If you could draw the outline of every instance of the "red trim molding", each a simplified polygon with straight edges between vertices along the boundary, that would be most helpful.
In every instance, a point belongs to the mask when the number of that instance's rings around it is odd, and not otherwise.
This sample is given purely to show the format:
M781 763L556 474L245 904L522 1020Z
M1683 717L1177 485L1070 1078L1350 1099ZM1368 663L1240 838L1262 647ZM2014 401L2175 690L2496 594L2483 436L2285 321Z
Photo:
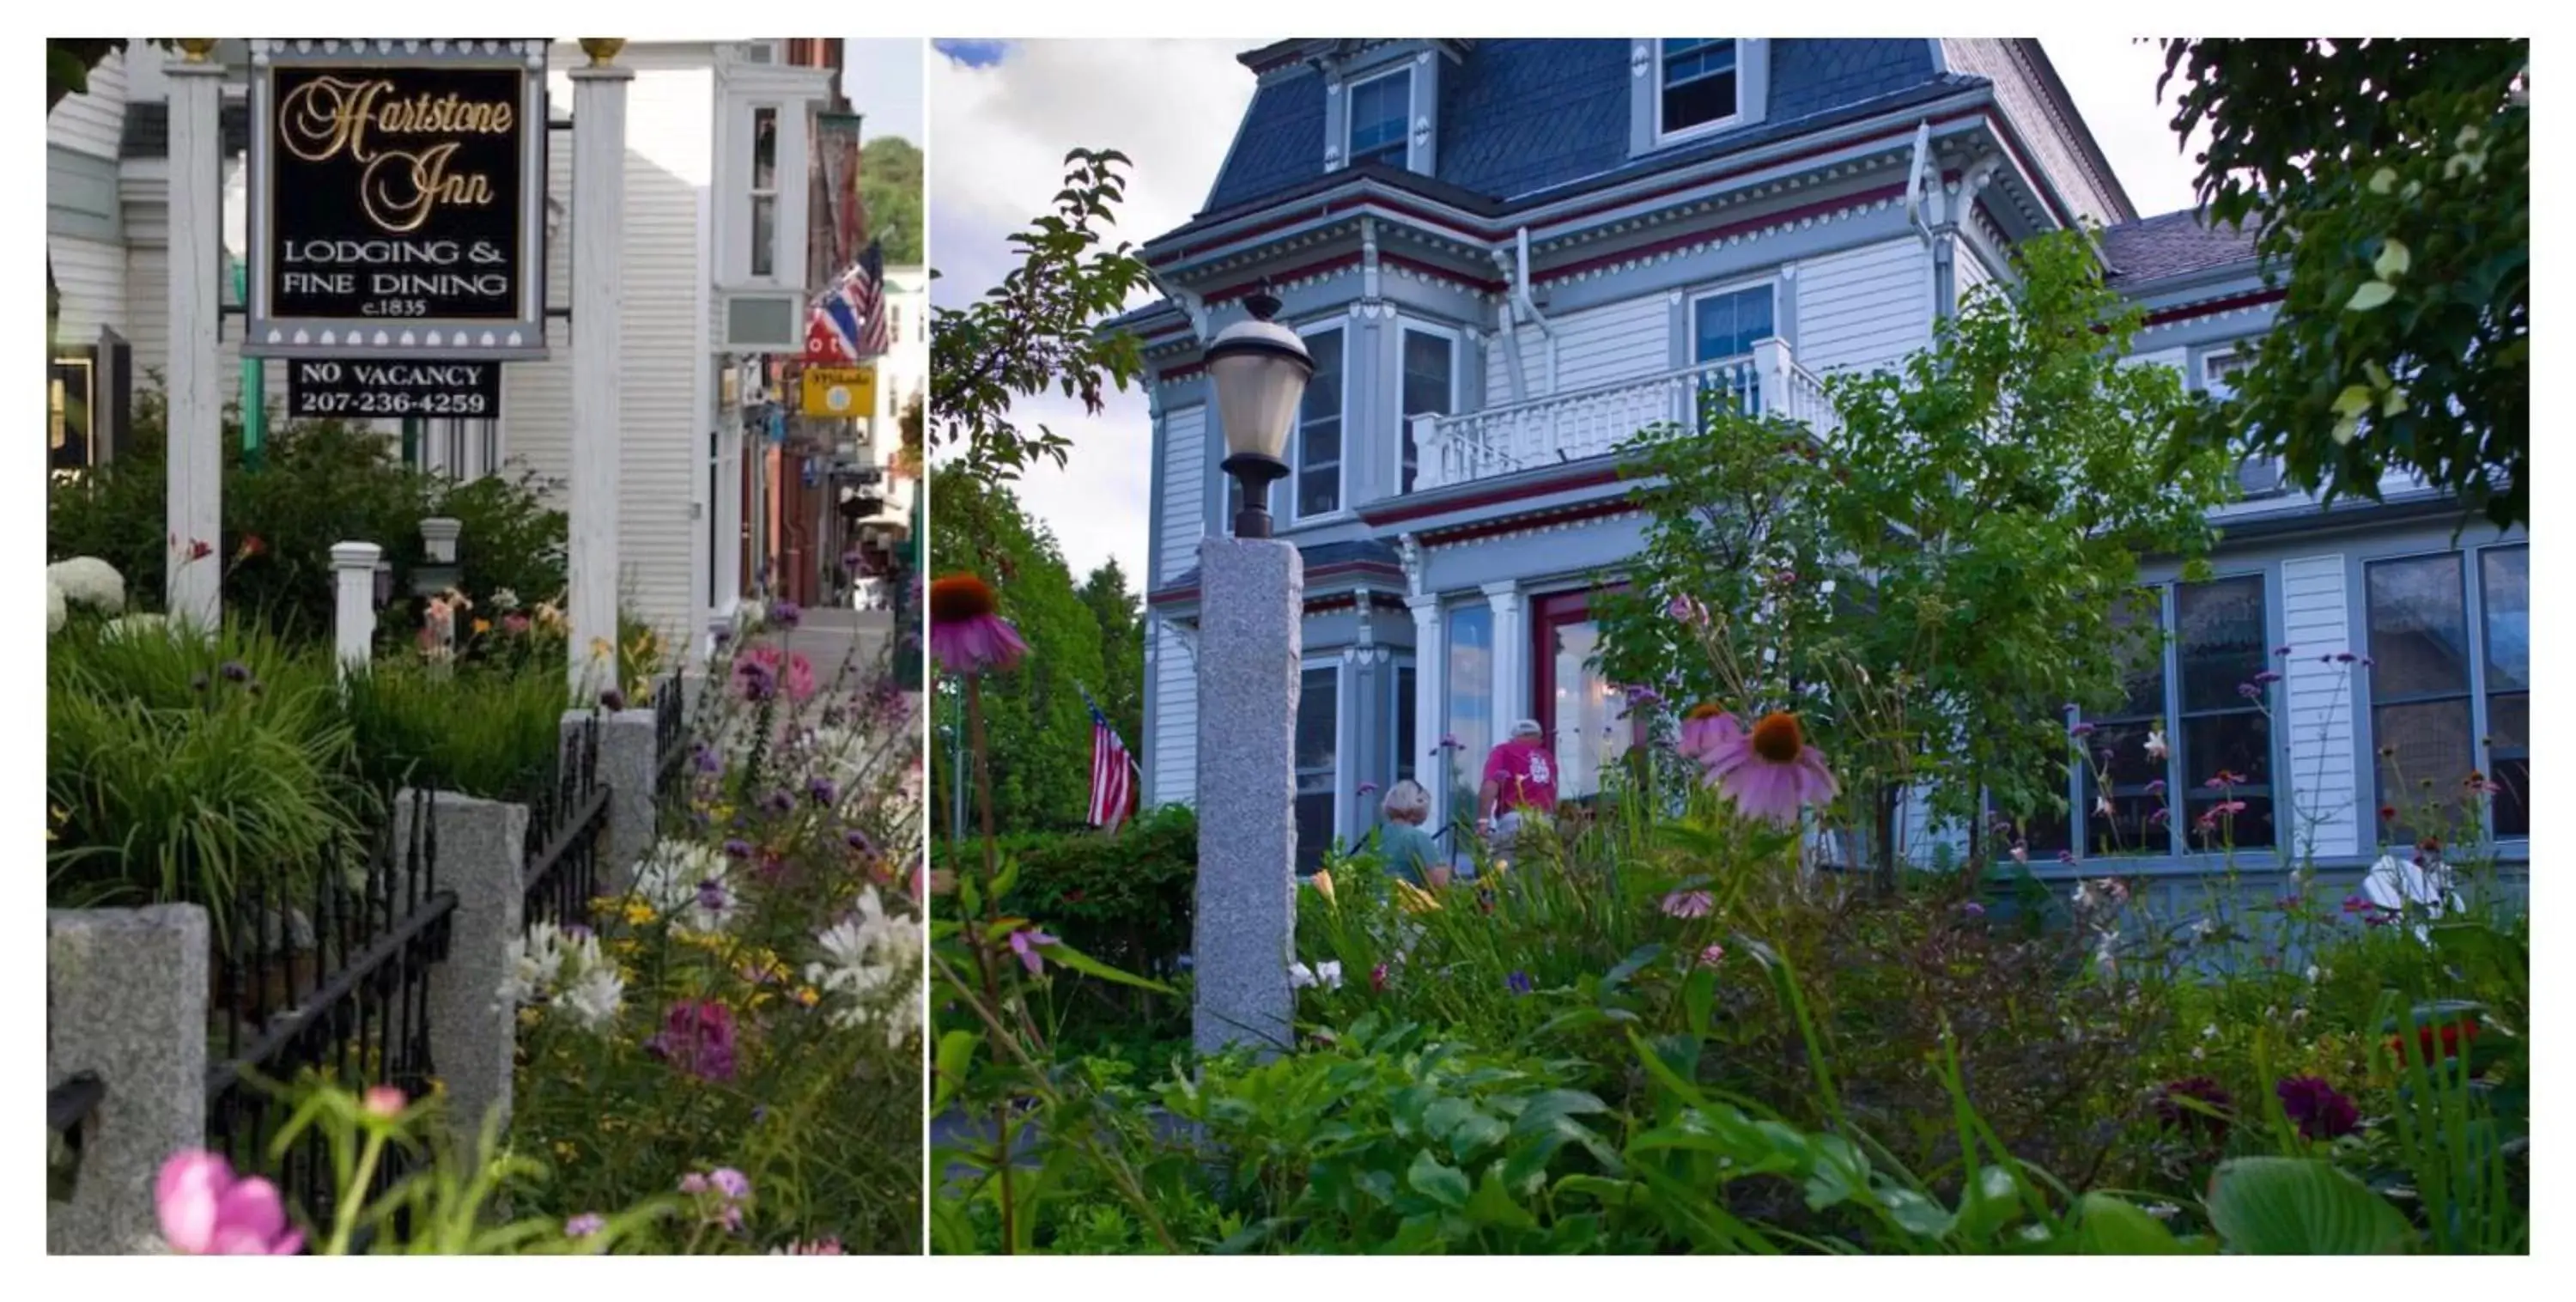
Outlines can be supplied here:
M1388 506L1360 511L1361 520L1372 525L1385 525L1617 482L1620 477L1617 466L1604 456L1602 465L1579 464L1568 473L1436 501L1402 500Z

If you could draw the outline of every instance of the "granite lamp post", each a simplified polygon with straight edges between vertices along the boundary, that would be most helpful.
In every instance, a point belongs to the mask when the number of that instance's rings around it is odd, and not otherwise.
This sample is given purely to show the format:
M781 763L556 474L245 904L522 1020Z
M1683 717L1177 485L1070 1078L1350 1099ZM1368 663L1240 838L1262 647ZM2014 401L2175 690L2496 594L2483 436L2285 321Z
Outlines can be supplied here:
M1291 985L1295 894L1294 743L1301 656L1302 562L1295 545L1271 539L1266 489L1287 471L1282 455L1313 366L1296 332L1271 321L1280 305L1266 290L1249 300L1251 316L1219 333L1204 354L1229 452L1223 465L1245 489L1233 537L1209 536L1200 545L1201 610L1197 660L1199 851L1194 928L1194 1045L1203 1054L1247 1044L1265 1055L1293 1044Z

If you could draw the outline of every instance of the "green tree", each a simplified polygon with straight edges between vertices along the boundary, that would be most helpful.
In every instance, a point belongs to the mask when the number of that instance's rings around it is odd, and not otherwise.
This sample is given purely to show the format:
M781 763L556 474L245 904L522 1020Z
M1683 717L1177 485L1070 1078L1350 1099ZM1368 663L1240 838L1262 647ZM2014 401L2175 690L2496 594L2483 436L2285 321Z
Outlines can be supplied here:
M1141 745L1143 697L1143 612L1140 597L1129 591L1124 570L1114 556L1089 573L1078 593L1097 621L1101 642L1102 680L1090 686L1098 703L1132 753Z
M1894 875L1893 819L1904 787L1927 787L1935 814L1982 837L1980 791L2008 816L2062 807L2067 743L2061 705L2107 706L2119 699L2119 663L2134 645L2118 610L2146 554L2180 555L2196 570L2212 538L2205 514L2234 491L2231 460L2219 449L2179 447L2189 401L2168 368L2119 364L2139 323L2072 237L2055 236L2021 245L2022 278L2003 297L1989 290L1937 330L1933 344L1890 369L1826 381L1839 420L1823 431L1714 404L1702 430L1652 428L1629 448L1650 522L1630 591L1607 601L1607 674L1747 713L1794 709L1841 777L1851 823L1870 829L1881 874ZM1711 612L1720 635L1704 641L1665 604L1686 596Z
M1041 456L1063 466L1072 440L1042 424L1025 431L1010 415L1013 400L1057 389L1097 415L1110 389L1124 390L1142 371L1141 345L1130 332L1101 332L1096 327L1147 282L1147 268L1124 241L1110 248L1102 229L1114 223L1114 206L1123 201L1125 156L1115 151L1074 150L1067 155L1065 184L1052 211L1009 238L1022 259L1001 283L965 308L934 308L931 376L932 446L958 449L957 474L990 485L1010 480Z
M899 136L882 136L867 142L862 148L859 189L870 235L882 242L882 254L887 265L918 266L924 261L923 200L925 177L923 156L917 145Z
M87 92L89 73L109 55L125 46L126 40L114 38L47 38L48 116L65 97ZM53 274L48 246L47 255L47 341L50 348L59 317L60 303L59 289Z
M2181 134L2209 130L2198 189L2214 220L2255 229L2268 280L2286 287L2278 318L2228 403L2199 421L2199 442L2223 445L2241 438L2256 452L2283 456L2292 480L2313 491L2378 500L2382 472L2411 469L2501 527L2529 521L2529 42L2524 39L2400 40L2174 40L2165 41L2166 70L2157 92L2182 77L2173 126Z
M934 574L973 573L995 589L1002 616L1012 621L1030 649L1017 668L986 675L982 701L992 779L994 826L1011 832L1081 827L1088 808L1091 729L1082 691L1102 684L1102 639L1097 618L1078 592L1055 539L1042 525L1030 519L1010 492L943 465L932 468L930 487L939 524L930 541ZM944 812L952 756L942 747L935 758L933 801Z

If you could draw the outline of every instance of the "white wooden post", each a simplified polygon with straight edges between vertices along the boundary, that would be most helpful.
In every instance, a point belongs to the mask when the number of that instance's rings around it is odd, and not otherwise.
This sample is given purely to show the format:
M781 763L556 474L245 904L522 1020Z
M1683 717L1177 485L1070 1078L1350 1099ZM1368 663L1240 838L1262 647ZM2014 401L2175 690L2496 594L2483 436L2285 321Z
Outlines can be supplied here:
M217 340L221 262L219 100L224 69L210 58L211 41L183 40L184 59L168 66L168 302L166 542L167 614L172 622L211 631L220 627L222 429Z
M1436 830L1449 825L1450 784L1445 770L1453 757L1439 745L1447 723L1442 709L1446 669L1445 632L1439 595L1431 593L1407 597L1407 604L1415 624L1416 693L1414 707L1415 754L1404 758L1397 776L1403 776L1408 764L1411 774L1431 795L1430 827Z
M345 541L332 546L330 553L335 576L335 653L343 677L369 665L376 627L375 598L376 567L382 551L378 545L361 541Z
M1492 734L1488 745L1510 739L1513 723L1531 713L1528 655L1531 640L1524 620L1523 597L1515 580L1505 580L1483 586L1492 610ZM1460 761L1471 771L1481 773L1486 755L1464 755Z
M623 292L622 258L627 87L633 72L611 65L623 39L586 37L581 43L592 62L569 73L574 85L572 372L573 376L572 455L569 513L569 678L575 701L588 703L616 683L620 405Z

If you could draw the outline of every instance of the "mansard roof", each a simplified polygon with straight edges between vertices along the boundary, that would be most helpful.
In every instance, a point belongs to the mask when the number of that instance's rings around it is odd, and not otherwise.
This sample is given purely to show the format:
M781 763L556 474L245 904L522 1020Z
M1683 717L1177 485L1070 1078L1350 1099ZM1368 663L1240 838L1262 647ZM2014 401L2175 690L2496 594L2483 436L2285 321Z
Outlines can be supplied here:
M1608 174L1650 170L1811 128L1838 110L1935 84L1947 91L1983 80L1941 73L1925 39L1777 39L1770 44L1770 109L1764 123L1630 160L1631 40L1528 38L1451 43L1458 56L1441 76L1437 182L1493 200L1517 200L1576 183L1611 179ZM1324 175L1324 77L1315 71L1287 69L1302 42L1288 42L1244 55L1246 65L1273 72L1254 98L1203 216L1272 199Z

